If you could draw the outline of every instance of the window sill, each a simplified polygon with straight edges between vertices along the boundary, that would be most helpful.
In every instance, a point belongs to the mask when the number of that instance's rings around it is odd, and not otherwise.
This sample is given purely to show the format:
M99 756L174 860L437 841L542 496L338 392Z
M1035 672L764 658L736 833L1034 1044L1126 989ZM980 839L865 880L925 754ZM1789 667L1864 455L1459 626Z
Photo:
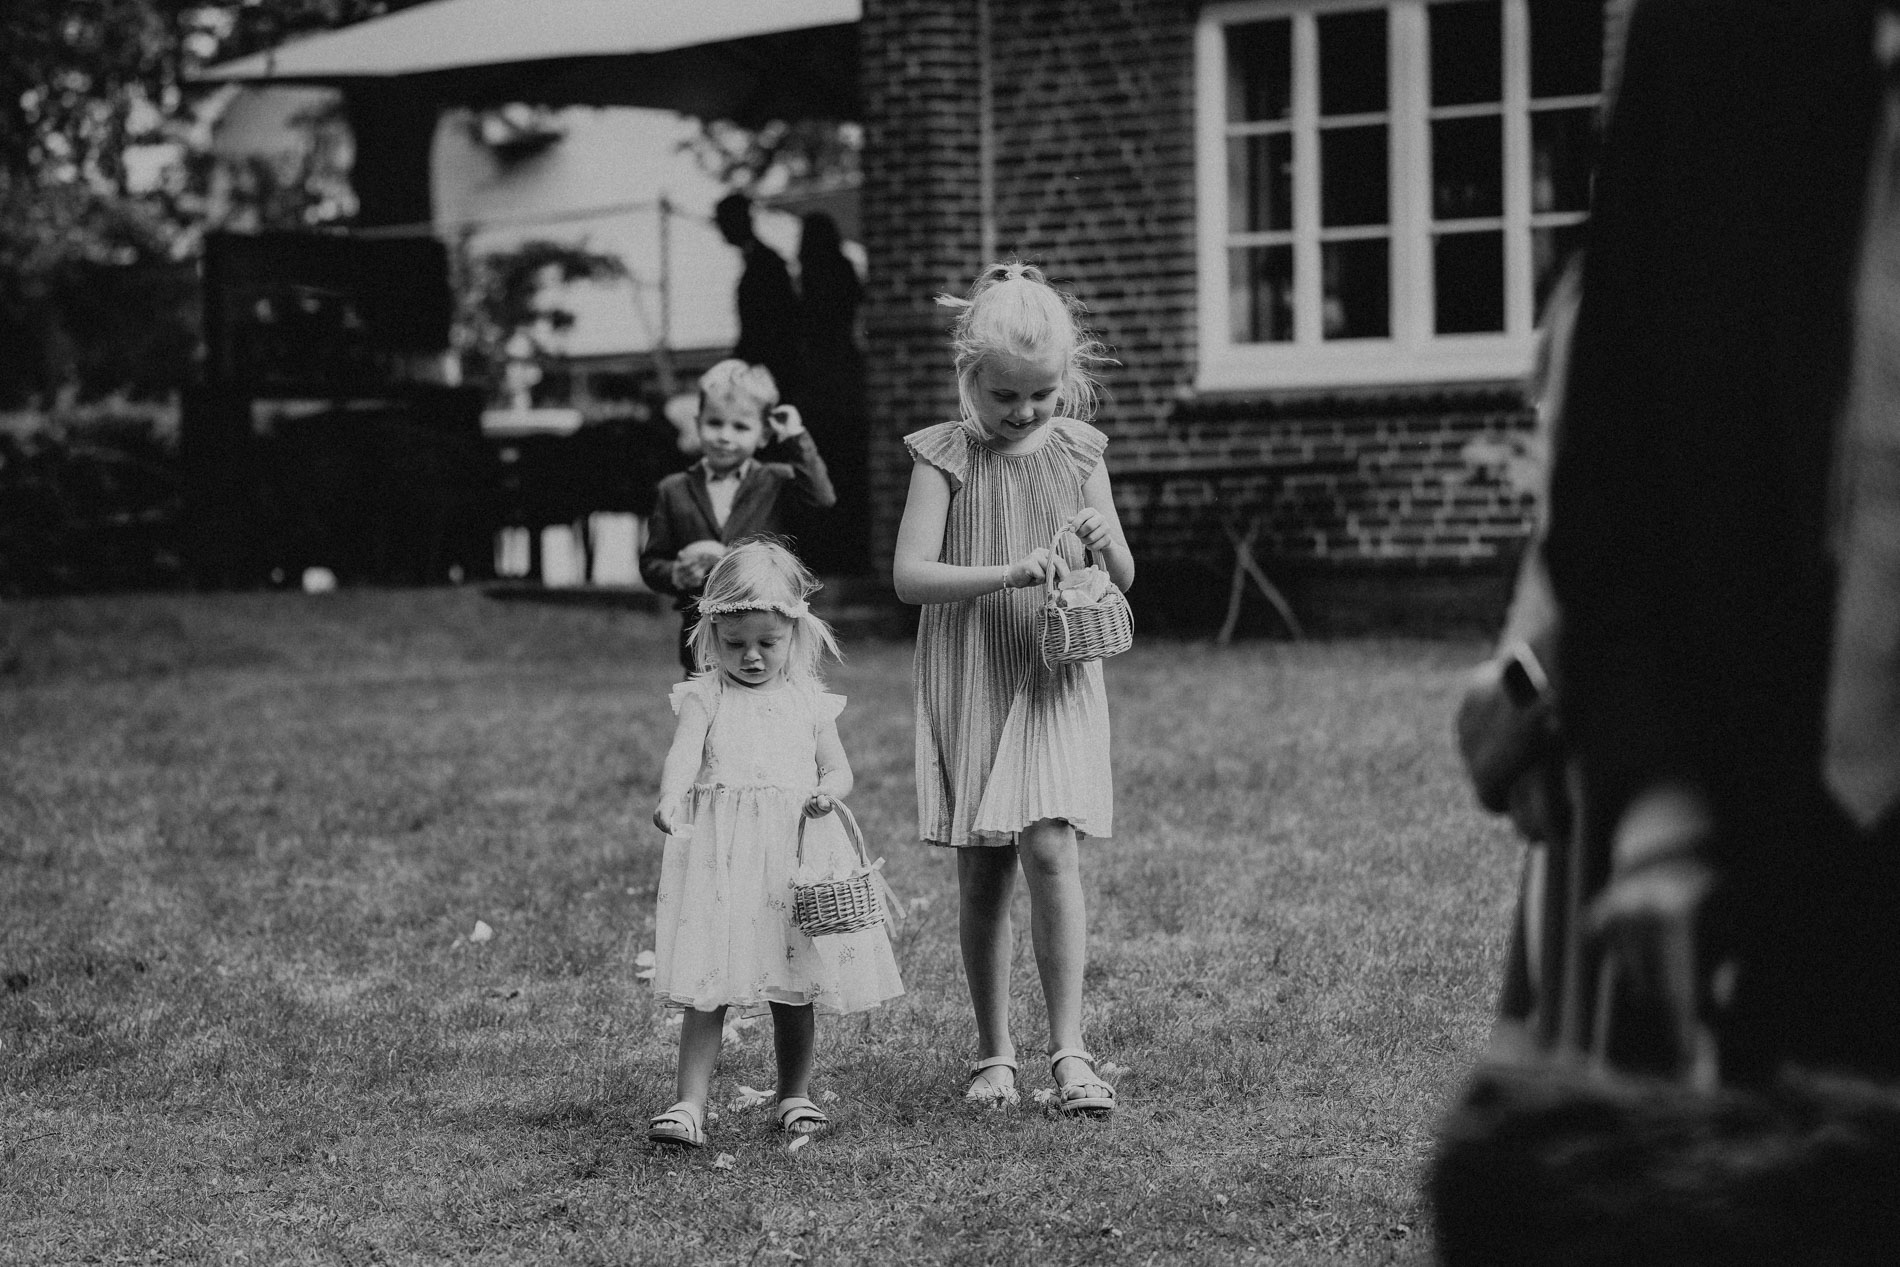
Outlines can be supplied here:
M1204 351L1195 385L1199 393L1243 392L1489 381L1526 379L1533 365L1536 340L1488 336L1464 340L1441 340L1426 348L1406 349L1386 340L1312 348L1262 345L1213 347Z
M1372 418L1437 413L1527 413L1531 408L1522 380L1514 378L1486 381L1413 383L1387 386L1358 386L1327 389L1295 388L1201 393L1178 401L1168 418L1174 423Z

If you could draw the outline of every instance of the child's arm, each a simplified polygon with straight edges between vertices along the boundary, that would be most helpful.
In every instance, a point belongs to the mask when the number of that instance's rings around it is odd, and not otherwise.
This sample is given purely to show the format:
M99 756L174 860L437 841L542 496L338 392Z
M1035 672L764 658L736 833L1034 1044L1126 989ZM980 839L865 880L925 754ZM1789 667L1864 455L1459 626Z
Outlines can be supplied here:
M921 459L914 464L911 483L895 549L893 572L894 589L902 602L917 604L953 602L1045 582L1050 561L1048 548L1039 548L1008 565L964 566L941 562L944 531L952 493L947 475Z
M681 591L672 578L679 550L685 544L674 522L671 506L670 488L663 481L648 527L648 538L640 556L641 575L649 587L659 593L677 594Z
M1135 576L1134 560L1126 542L1114 502L1110 478L1104 465L1098 465L1085 482L1083 491L1084 507L1070 522L1083 545L1100 553L1112 583L1125 592L1131 587Z
M832 812L835 802L848 796L854 786L854 777L838 733L835 721L827 720L821 724L817 735L816 758L820 776L817 792L807 800L804 813L810 818Z
M791 470L793 491L800 501L823 510L835 505L837 497L824 462L809 431L805 429L797 409L789 405L783 405L771 410L767 417L767 425L775 444L787 448L787 464Z
M663 766L659 799L653 818L655 826L670 835L675 827L674 818L684 795L691 787L701 765L706 735L710 724L710 714L703 700L694 694L681 703L676 732Z

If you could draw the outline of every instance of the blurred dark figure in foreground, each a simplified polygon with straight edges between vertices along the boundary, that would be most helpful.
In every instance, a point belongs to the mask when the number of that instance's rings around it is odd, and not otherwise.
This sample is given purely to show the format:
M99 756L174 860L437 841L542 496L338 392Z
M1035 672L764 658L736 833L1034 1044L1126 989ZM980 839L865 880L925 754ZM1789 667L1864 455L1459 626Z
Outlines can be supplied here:
M799 372L799 302L785 260L755 235L751 200L745 194L733 193L720 200L715 209L715 221L724 238L743 253L743 270L735 292L739 335L731 356L749 364L762 364L770 370L784 401L801 403L802 377Z
M1544 520L1538 527L1519 564L1512 600L1495 655L1475 673L1458 710L1457 731L1461 753L1480 802L1488 811L1507 816L1525 844L1525 854L1492 1041L1493 1057L1524 1057L1552 1044L1562 1021L1554 1012L1554 1002L1564 996L1560 972L1576 959L1574 922L1567 922L1575 851L1565 847L1575 826L1569 763L1558 726L1557 645L1560 621L1544 557ZM1538 444L1546 455L1555 443L1580 292L1580 261L1573 259L1553 288L1546 304L1542 342L1531 385L1539 430ZM1540 505L1548 507L1548 480L1540 490Z
M1554 904L1533 929L1538 988L1527 1032L1541 1059L1483 1070L1447 1124L1431 1182L1446 1263L1831 1264L1893 1262L1891 1216L1900 1200L1900 811L1900 49L1900 15L1889 0L1636 0L1607 125L1556 445L1544 556L1556 612L1556 721L1576 819L1552 844Z

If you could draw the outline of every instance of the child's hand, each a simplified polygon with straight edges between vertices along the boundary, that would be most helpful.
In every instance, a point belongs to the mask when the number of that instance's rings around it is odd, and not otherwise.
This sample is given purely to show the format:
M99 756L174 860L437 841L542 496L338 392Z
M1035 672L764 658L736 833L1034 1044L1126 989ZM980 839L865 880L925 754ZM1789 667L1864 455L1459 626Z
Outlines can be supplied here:
M669 817L666 813L664 805L655 809L652 820L657 829L663 833L669 835L673 834Z
M797 407L787 404L778 406L768 412L766 418L768 428L774 441L781 442L806 432L801 416Z
M682 590L695 590L702 584L712 567L726 551L722 543L709 539L691 542L678 553L671 569L671 577L676 587Z
M1104 551L1114 542L1108 526L1100 512L1092 507L1085 507L1076 513L1068 524L1085 548L1097 551Z
M1052 566L1058 579L1066 572L1066 566L1059 555L1053 555L1047 547L1039 547L1009 565L1006 584L1010 588L1022 588L1047 582Z
M831 796L825 793L816 793L807 800L802 811L806 817L819 817L832 812L835 806L835 802Z

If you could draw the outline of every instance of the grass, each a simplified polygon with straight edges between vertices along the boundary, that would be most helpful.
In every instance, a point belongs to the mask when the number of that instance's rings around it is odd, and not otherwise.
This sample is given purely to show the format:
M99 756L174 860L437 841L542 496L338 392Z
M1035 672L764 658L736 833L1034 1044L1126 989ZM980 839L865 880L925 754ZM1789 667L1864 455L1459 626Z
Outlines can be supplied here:
M675 1029L635 977L635 957L649 944L660 840L647 823L670 726L671 618L493 602L467 591L65 599L0 607L0 1262L384 1263L1426 1263L1431 1241L1417 1186L1434 1120L1483 1041L1516 856L1506 833L1473 810L1447 739L1451 704L1476 644L1142 644L1108 666L1117 754L1117 839L1084 847L1092 934L1086 1026L1092 1048L1120 1066L1124 1109L1107 1123L968 1114L957 1091L973 1043L955 947L952 859L914 844L908 645L860 642L831 680L852 699L841 726L859 778L854 803L898 893L920 908L897 935L909 996L868 1016L821 1022L818 1088L838 1093L832 1136L788 1154L759 1109L723 1111L707 1153L683 1159L647 1148L644 1119L669 1100ZM714 1103L771 1081L769 1030L761 1024L727 1046ZM1017 1036L1027 1052L1045 1039L1019 893ZM1047 1071L1025 1061L1025 1092L1047 1084Z

